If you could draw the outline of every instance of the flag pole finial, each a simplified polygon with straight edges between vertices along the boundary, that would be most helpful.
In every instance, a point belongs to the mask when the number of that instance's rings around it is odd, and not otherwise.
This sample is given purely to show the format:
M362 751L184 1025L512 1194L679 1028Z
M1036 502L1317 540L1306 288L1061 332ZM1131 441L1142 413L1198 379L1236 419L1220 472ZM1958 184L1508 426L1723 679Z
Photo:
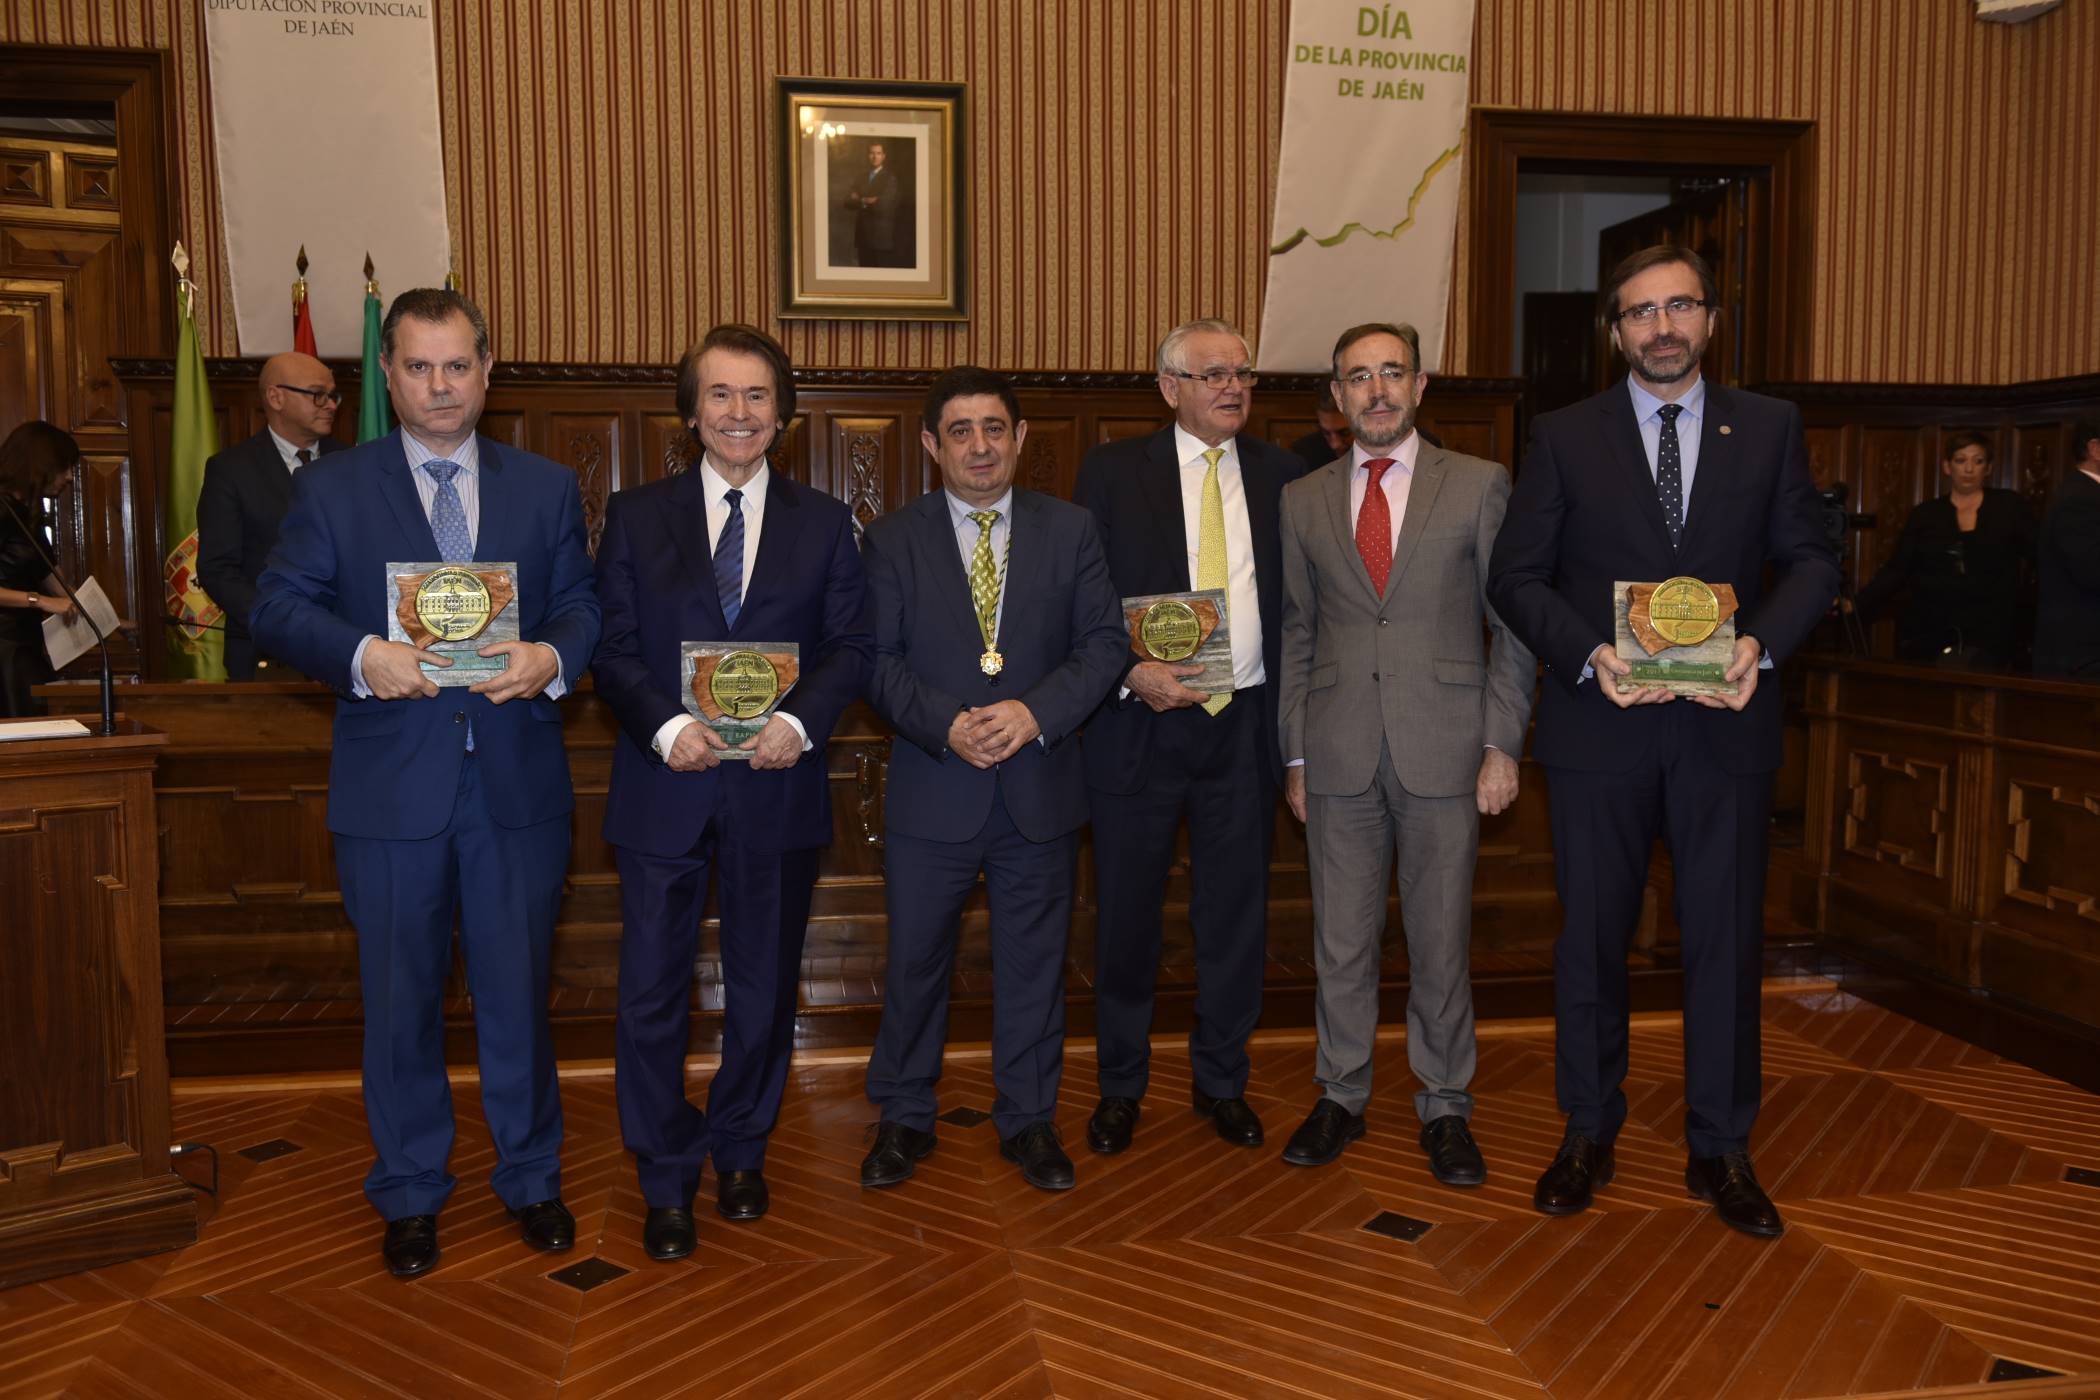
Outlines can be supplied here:
M178 290L183 297L185 314L194 319L195 285L188 275L192 260L182 244L178 239L171 254L170 261L178 275Z

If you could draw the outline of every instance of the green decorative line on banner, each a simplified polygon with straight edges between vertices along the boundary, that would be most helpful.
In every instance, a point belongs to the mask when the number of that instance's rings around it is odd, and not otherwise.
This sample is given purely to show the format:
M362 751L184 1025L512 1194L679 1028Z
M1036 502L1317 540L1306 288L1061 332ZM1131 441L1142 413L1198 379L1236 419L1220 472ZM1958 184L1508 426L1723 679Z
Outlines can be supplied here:
M1358 222L1352 221L1330 236L1313 238L1304 227L1270 248L1270 255L1277 256L1288 252L1310 238L1319 247L1334 247L1355 233L1362 232L1374 237L1386 239L1396 238L1414 224L1417 206L1438 174L1459 157L1462 147L1454 146L1440 155L1427 168L1409 197L1406 216L1389 230L1367 228Z

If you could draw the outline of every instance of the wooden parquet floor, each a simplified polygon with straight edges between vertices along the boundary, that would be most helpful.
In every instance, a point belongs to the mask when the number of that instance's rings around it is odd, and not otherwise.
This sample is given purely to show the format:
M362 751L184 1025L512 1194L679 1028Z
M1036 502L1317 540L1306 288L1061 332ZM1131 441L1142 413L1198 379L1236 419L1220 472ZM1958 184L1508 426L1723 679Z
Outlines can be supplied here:
M175 1107L179 1136L218 1148L223 1174L193 1248L0 1293L0 1397L788 1397L1021 1396L1538 1397L2100 1396L2100 1099L1818 985L1772 989L1765 1003L1765 1105L1753 1151L1791 1229L1769 1244L1726 1231L1682 1187L1680 1029L1666 1017L1637 1025L1618 1180L1586 1215L1553 1221L1530 1209L1530 1186L1559 1139L1549 1026L1484 1027L1474 1128L1491 1167L1487 1187L1460 1192L1435 1185L1416 1146L1404 1041L1382 1041L1369 1135L1328 1169L1290 1169L1276 1153L1313 1099L1309 1037L1284 1035L1260 1043L1249 1097L1270 1130L1262 1151L1229 1149L1190 1111L1186 1053L1161 1046L1134 1149L1109 1160L1085 1152L1082 1125L1093 1100L1091 1054L1069 1053L1061 1128L1078 1165L1079 1188L1054 1197L1028 1189L996 1152L988 1061L979 1053L950 1057L939 1148L903 1188L863 1193L855 1172L873 1119L854 1063L798 1066L769 1157L772 1213L753 1225L721 1222L703 1186L700 1252L676 1266L648 1262L638 1245L642 1205L618 1137L611 1079L586 1073L566 1081L565 1196L579 1219L579 1248L554 1258L527 1252L485 1185L493 1161L472 1085L455 1094L462 1128L438 1271L406 1285L383 1273L377 1221L358 1193L369 1150L354 1089L182 1085Z

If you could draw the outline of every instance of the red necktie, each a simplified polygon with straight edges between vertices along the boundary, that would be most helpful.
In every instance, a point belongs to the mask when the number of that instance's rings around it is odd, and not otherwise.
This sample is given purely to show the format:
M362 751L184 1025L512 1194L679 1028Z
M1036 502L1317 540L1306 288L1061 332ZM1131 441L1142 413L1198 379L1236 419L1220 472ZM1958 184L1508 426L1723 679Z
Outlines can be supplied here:
M1387 585L1392 563L1391 511L1381 485L1382 474L1395 462L1392 458L1369 459L1365 464L1369 477L1356 523L1356 544L1375 592L1382 597Z

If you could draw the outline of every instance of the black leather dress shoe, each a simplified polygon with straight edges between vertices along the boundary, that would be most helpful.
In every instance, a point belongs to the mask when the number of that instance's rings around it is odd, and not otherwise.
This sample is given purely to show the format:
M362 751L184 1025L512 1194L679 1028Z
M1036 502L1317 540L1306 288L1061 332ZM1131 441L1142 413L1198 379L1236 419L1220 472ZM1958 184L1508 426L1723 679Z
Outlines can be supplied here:
M530 1247L545 1252L563 1252L572 1248L575 1241L575 1223L572 1215L558 1197L526 1205L509 1213L519 1221L522 1240Z
M393 1276L404 1279L416 1277L431 1271L439 1257L434 1214L398 1218L387 1222L382 1251L386 1267Z
M884 1122L879 1125L873 1146L860 1165L860 1184L864 1187L888 1187L907 1181L914 1173L916 1164L934 1150L937 1140L935 1132L914 1130L900 1124Z
M1060 1145L1054 1128L1048 1121L1028 1125L1011 1138L1001 1139L1001 1155L1019 1166L1022 1177L1031 1186L1044 1191L1063 1191L1071 1188L1076 1180L1073 1164Z
M1714 1157L1688 1159L1685 1182L1692 1195L1715 1204L1717 1216L1731 1228L1761 1238L1775 1238L1783 1234L1786 1226L1777 1209L1757 1181L1747 1152L1733 1152Z
M1598 1144L1585 1136L1575 1135L1565 1140L1558 1154L1540 1178L1534 1193L1534 1206L1542 1213L1557 1216L1576 1214L1590 1207L1594 1190L1611 1183L1616 1172L1613 1147Z
M1303 1166L1321 1166L1335 1161L1348 1143L1362 1137L1366 1130L1364 1116L1350 1113L1334 1100L1322 1098L1291 1137L1282 1154L1282 1159L1289 1164Z
M1197 1090L1193 1092L1193 1107L1199 1115L1211 1118L1220 1139L1237 1146L1258 1147L1264 1142L1263 1127L1258 1117L1242 1096L1214 1099Z
M756 1169L718 1173L717 1211L723 1218L734 1221L749 1221L759 1219L766 1213L769 1203L768 1190L761 1171Z
M684 1258L692 1254L696 1246L696 1225L690 1209L677 1207L649 1207L643 1229L644 1249L650 1258L661 1261L670 1261Z
M1478 1187L1486 1182L1486 1166L1466 1120L1457 1114L1439 1116L1423 1126L1419 1140L1427 1156L1432 1174L1440 1184L1455 1187Z
M1128 1097L1111 1096L1101 1099L1087 1122L1086 1137L1089 1148L1097 1154L1113 1155L1128 1149L1140 1110L1138 1102Z

